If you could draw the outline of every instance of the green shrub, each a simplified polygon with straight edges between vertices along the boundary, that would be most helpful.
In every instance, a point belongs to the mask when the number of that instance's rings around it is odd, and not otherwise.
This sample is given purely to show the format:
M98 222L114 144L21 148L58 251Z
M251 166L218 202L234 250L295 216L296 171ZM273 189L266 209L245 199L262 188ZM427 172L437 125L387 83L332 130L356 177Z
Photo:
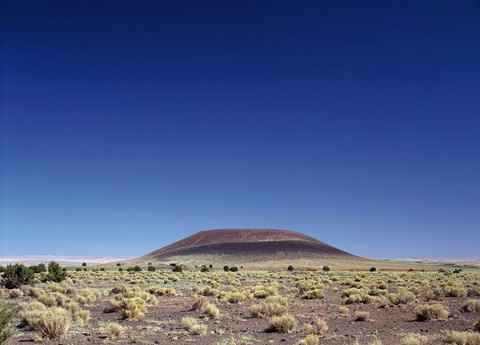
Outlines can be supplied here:
M42 273L47 272L47 270L45 264L41 263L40 264L31 266L29 268L36 273Z
M47 278L49 281L56 282L61 282L66 279L66 271L63 270L59 264L54 261L51 261L48 266L48 274Z
M232 267L230 267L229 271L232 272L237 272L238 271L238 267L234 266Z
M322 270L325 272L329 272L330 271L330 267L325 265L326 266L323 266Z
M156 267L154 266L148 266L147 270L150 272L155 272L156 271Z
M6 303L2 301L0 301L0 344L2 344L6 343L7 339L10 337L12 329L11 325L11 321L13 317L13 312L12 310L8 308Z
M294 269L295 268L291 265L287 267L288 272L289 271L293 271Z
M182 266L178 265L176 265L172 270L172 272L182 272L183 270Z
M8 289L13 289L18 288L23 285L34 285L34 272L22 264L16 264L12 265L7 265L6 269L3 276L3 285Z
M370 272L376 272L377 271L376 267L371 267L370 270Z
M228 272L229 270L229 266L224 266L223 268L225 272Z

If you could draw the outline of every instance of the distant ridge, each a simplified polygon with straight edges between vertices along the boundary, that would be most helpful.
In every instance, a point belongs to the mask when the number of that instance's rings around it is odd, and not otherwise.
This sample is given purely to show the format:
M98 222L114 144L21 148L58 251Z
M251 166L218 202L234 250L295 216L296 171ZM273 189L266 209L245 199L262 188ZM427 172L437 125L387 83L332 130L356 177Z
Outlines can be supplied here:
M310 265L319 265L328 262L363 259L327 244L307 235L298 232L287 230L252 228L242 228L238 229L218 229L201 231L148 254L136 260L142 262L171 262L193 264L241 264L258 266L265 265L273 266L291 263Z

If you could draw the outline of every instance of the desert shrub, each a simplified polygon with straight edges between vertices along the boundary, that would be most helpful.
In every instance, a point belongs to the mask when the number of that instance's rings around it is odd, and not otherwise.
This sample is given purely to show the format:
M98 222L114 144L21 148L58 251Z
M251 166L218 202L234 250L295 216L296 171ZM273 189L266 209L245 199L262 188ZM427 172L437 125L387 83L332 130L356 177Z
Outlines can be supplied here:
M208 302L207 298L205 296L201 296L195 295L194 298L194 302L191 308L191 310L198 310L203 308Z
M63 270L59 264L54 261L51 261L48 265L48 274L47 278L49 281L56 282L61 282L66 279L66 271Z
M23 285L34 285L34 275L35 275L33 271L22 264L15 264L13 265L7 265L7 266L3 275L3 285L8 289L12 289L19 288Z
M106 334L109 339L114 340L119 339L123 336L124 332L125 331L123 326L117 323L111 323L107 324L104 329L104 333Z
M305 299L322 299L324 298L324 294L322 289L314 289L306 291L302 297Z
M216 304L207 303L205 306L205 314L212 318L214 318L218 317L220 313L219 310L215 305Z
M367 311L357 311L356 313L355 311L354 320L357 321L365 321L370 318L370 313Z
M480 343L480 333L473 332L467 331L447 331L446 333L445 331L443 338L444 342L451 344L458 345L479 345Z
M171 288L166 288L159 286L151 286L146 289L146 291L149 293L156 296L171 295L177 295L177 293L175 289Z
M118 286L114 286L111 290L110 293L116 294L119 293L126 293L128 291L128 287L125 285L116 285Z
M18 308L18 315L20 319L20 326L25 327L30 326L28 327L34 328L38 323L43 312L47 310L47 307L42 303L38 301L34 301L32 302L25 302L19 303Z
M5 294L5 290L1 288L0 289L0 298L2 298ZM1 277L0 280L1 282Z
M147 270L150 272L155 272L156 271L156 267L154 266L148 266Z
M300 340L298 344L299 345L318 345L319 343L319 338L317 335L313 334L310 334Z
M471 300L468 300L462 305L461 310L464 312L476 312L480 311L480 300L475 300L469 299Z
M78 310L75 314L75 322L81 325L86 325L90 318L90 311L81 309L82 310Z
M376 267L371 267L369 271L372 272L376 272L377 271Z
M254 297L259 298L267 298L267 297L276 295L278 292L276 288L271 286L256 286L253 293Z
M237 272L238 271L238 267L234 266L232 267L230 267L229 270L231 272Z
M468 291L468 297L480 297L480 286L472 286Z
M65 309L61 308L49 308L41 313L40 318L37 325L43 336L48 339L57 340L61 338L66 335L71 325L71 317L69 311Z
M28 296L33 298L37 298L41 296L44 293L42 289L36 288L32 286L27 285L23 285L20 289L21 289L24 295L24 296Z
M24 294L21 289L16 288L11 290L10 291L9 297L12 298L16 298L23 297L24 295Z
M182 272L183 270L182 266L178 265L176 265L172 270L172 272Z
M41 263L37 265L33 265L29 267L34 273L42 273L47 272L47 270L45 264Z
M224 266L223 269L226 273L227 272L229 271L229 266Z
M330 271L330 267L325 265L326 266L323 266L322 270L325 272L329 272Z
M13 317L13 310L9 309L6 303L2 301L0 301L0 344L4 344L10 336L12 330L11 321Z
M316 328L316 333L321 334L319 335L324 335L325 333L329 328L329 327L326 321L322 318L319 317L315 319L313 323Z
M244 292L236 291L231 291L227 293L225 297L228 302L234 304L239 303L245 300L246 298L246 297Z
M274 331L282 333L293 333L297 325L297 321L296 320L293 316L286 314L285 315L272 317L269 322L269 326L272 331Z
M429 342L429 338L419 334L411 333L406 335L406 336L402 338L401 343L403 345L427 345Z
M448 318L448 311L443 305L439 304L432 304L430 305L422 305L418 306L415 310L417 321L440 320L444 320Z
M404 288L399 288L396 293L393 293L389 294L389 298L392 303L396 305L403 304L408 304L408 303L413 301L416 299L416 295L412 292L407 290Z
M268 301L265 301L259 304L255 304L249 307L249 311L253 317L260 317L281 316L287 314L287 307L279 303L272 302Z
M445 296L442 290L438 289L429 289L428 291L427 289L425 296L427 301L433 300L437 301L441 301L443 300Z
M342 314L348 314L349 312L349 308L345 306L339 306L339 313Z
M197 335L201 335L205 334L208 328L207 326L200 323L195 318L189 317L184 317L181 322L182 326L191 334Z
M291 265L290 264L287 268L288 271L293 271L294 269L295 268Z
M478 320L473 323L473 326L476 331L480 332L480 317Z
M467 295L467 291L463 286L457 285L451 285L445 287L446 297L466 297Z
M116 301L112 303L121 313L123 318L130 320L136 319L140 319L144 317L144 313L147 309L147 306L145 300L139 297L134 297L130 298L123 298L119 301Z

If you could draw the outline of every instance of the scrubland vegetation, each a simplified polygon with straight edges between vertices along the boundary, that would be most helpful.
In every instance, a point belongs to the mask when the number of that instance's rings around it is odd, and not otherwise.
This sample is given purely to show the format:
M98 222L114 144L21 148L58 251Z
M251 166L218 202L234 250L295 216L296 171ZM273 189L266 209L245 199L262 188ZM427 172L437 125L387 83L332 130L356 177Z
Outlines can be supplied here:
M291 266L282 271L258 271L227 267L146 266L98 268L63 269L54 262L47 267L12 265L2 270L0 296L0 343L39 343L98 344L121 343L158 344L193 342L200 344L376 344L392 344L415 345L440 344L479 345L480 341L480 273L476 271L454 273L444 270L437 272L385 272L367 267L364 271L356 272L321 269L304 270Z

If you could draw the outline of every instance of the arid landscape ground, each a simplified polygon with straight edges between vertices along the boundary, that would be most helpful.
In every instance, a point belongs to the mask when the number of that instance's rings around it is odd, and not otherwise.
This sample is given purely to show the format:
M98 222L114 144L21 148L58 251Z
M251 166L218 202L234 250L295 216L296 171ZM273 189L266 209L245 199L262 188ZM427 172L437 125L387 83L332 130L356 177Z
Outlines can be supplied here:
M376 260L360 258L298 233L275 230L217 230L198 233L138 259L113 262L104 258L101 264L84 263L70 266L64 271L49 265L48 272L35 273L34 280L13 287L12 273L4 273L0 296L6 303L3 308L13 311L11 344L37 343L56 344L107 344L111 343L164 344L177 343L220 344L339 344L445 344L472 345L480 344L480 272L477 262L456 262ZM154 261L158 257L164 259L182 259L175 263ZM261 246L263 250L244 251L254 243ZM231 265L236 255L239 265ZM176 254L171 257L166 254L172 251ZM16 266L16 274L23 271Z

